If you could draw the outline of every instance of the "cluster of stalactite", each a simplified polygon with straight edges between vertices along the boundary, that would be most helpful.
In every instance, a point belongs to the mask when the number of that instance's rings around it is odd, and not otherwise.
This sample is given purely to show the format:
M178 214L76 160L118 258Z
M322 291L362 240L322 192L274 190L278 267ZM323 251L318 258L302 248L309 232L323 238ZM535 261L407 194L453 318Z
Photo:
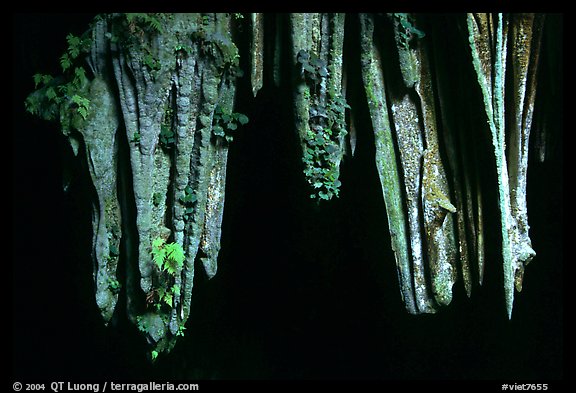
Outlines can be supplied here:
M286 26L276 28L272 48L265 48L265 18L278 15L252 14L240 22L252 29L248 54L239 53L231 32L241 17L233 14L166 14L108 15L94 21L86 64L92 75L85 89L91 110L85 119L63 129L78 155L81 145L95 191L93 215L93 252L96 301L106 323L113 315L120 291L126 291L128 317L147 337L155 353L170 350L189 316L196 259L201 262L208 277L216 275L224 201L227 158L230 139L223 136L222 114L233 116L239 56L249 56L249 74L254 97L263 86L264 51L273 50L274 81L280 79L280 56L290 56L295 129L301 141L304 172L316 200L338 197L340 164L347 151L353 154L357 128L371 125L354 123L354 106L346 102L346 70L343 62L345 23L351 18L358 18L359 37L345 38L359 45L361 75L375 142L375 163L380 178L403 302L410 313L432 313L451 302L453 286L460 275L470 297L474 276L482 284L484 267L483 200L478 174L479 160L467 135L467 117L453 113L453 85L481 90L487 127L493 141L501 215L504 283L508 312L510 316L515 288L520 291L524 266L535 256L528 235L526 188L528 142L536 90L536 73L543 16L532 14L470 14L462 17L461 37L452 41L409 14L289 14ZM445 49L448 40L470 55L468 64L477 76L477 81L466 81L451 73ZM169 275L154 260L155 246L176 243L184 250L184 263ZM506 122L504 99L506 63L512 65L511 101ZM282 51L280 37L287 29L290 33L291 50ZM127 262L123 282L119 279L118 264L121 257Z
M493 143L498 182L498 197L501 220L504 286L508 315L511 316L515 289L521 291L525 265L531 261L535 255L529 236L526 190L529 140L534 110L537 82L537 70L544 19L544 15L526 14L503 15L477 14L470 14L466 17L473 63L481 89ZM506 67L508 54L511 58L512 74L512 89L506 89ZM505 92L511 95L512 99L508 112L510 120L508 122L505 115ZM508 132L508 155L506 148L507 130Z
M502 232L502 248L504 284L508 317L512 312L514 288L520 292L524 267L536 255L530 243L526 201L526 179L528 159L528 143L535 100L538 59L544 16L533 14L469 14L458 20L461 37L447 36L447 32L421 22L424 18L404 13L383 15L365 14L359 15L361 72L374 134L377 168L381 182L402 297L409 313L434 313L439 306L451 303L454 283L461 276L467 293L471 295L474 276L482 285L484 270L483 197L477 168L485 157L478 157L473 146L474 138L465 135L472 128L462 113L456 113L454 89L481 89L488 126L485 131L492 135L497 176ZM297 64L302 50L312 51L327 63L329 71L321 83L334 86L320 91L337 91L345 96L346 73L342 71L342 46L346 14L296 14L291 16L292 60ZM313 129L311 93L304 77L299 77L294 88L296 125L306 155L308 136ZM449 49L469 52L469 64L477 74L477 83L471 83L451 68ZM508 94L512 96L506 118L504 109L506 56L510 51L512 74ZM345 133L341 133L334 148L337 167L346 148ZM353 153L355 142L354 127L350 127L349 144ZM509 144L506 156L505 139Z
M106 323L113 317L120 291L126 291L128 317L146 336L155 354L171 349L189 316L196 260L200 260L209 279L216 274L224 203L227 158L230 139L223 134L223 114L232 115L234 106L236 77L238 73L238 50L231 38L233 18L227 14L181 14L148 16L119 14L97 18L90 31L90 47L85 59L92 76L81 92L90 101L90 113L85 119L76 121L72 128L62 127L76 153L86 159L95 193L93 204L93 250L95 293L96 302ZM184 255L183 263L167 273L161 264L154 261L154 248L176 243ZM119 258L125 258L125 274L118 270ZM61 113L70 113L69 105L61 105ZM213 131L220 126L220 134Z

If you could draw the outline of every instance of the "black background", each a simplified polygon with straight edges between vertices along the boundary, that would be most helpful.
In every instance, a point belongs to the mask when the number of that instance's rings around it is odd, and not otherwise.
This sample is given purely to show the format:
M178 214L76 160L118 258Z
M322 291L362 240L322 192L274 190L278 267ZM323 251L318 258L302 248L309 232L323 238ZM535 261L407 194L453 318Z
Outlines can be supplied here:
M150 364L143 338L122 313L122 297L114 322L105 328L93 298L91 244L91 216L86 175L79 168L69 193L62 192L62 152L67 148L57 126L25 114L23 100L33 89L32 75L39 72L56 74L67 32L83 33L93 14L13 14L13 117L12 300L12 379L153 379L307 379L464 380L477 379L546 382L563 378L563 175L561 82L555 99L561 101L545 107L554 111L551 127L557 138L553 156L543 164L531 159L529 166L528 200L531 240L538 255L526 269L523 292L516 295L512 320L507 319L500 269L499 226L495 193L486 195L486 274L483 287L475 284L471 298L467 298L460 280L455 286L453 303L433 315L409 316L401 301L379 181L373 161L374 148L369 129L359 131L357 153L342 164L342 197L319 208L310 203L301 172L298 143L290 122L291 111L285 93L275 88L268 77L256 99L239 101L239 111L249 115L250 121L230 149L226 204L218 275L208 282L198 267L190 319L184 336L171 353ZM238 94L250 94L245 77ZM492 158L486 158L486 173L493 173ZM561 33L561 17L550 18Z

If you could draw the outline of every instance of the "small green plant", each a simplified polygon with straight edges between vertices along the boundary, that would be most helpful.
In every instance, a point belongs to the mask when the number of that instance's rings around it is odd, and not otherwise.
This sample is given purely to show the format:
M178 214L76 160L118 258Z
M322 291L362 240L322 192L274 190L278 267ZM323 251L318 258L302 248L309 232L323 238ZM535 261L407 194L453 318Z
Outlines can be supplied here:
M163 303L171 308L174 306L174 298L180 296L180 286L174 283L173 280L182 270L185 258L184 250L180 244L173 242L167 244L163 238L157 238L153 241L151 254L154 262L161 276L166 272L169 277L160 278L161 285L154 289L147 295L147 304L153 304L157 311L160 311Z
M142 28L148 29L159 33L163 33L162 25L157 15L150 13L126 13L125 16L127 21L129 25L133 25L138 24Z
M207 27L210 23L210 17L207 15L203 15L202 18L202 26L203 26Z
M201 53L204 55L212 57L217 68L226 72L229 78L233 78L241 76L242 72L239 66L240 53L234 42L221 32L217 31L212 32L208 28L211 19L207 16L203 16L201 25L196 31L191 34L192 40L196 42Z
M156 238L152 244L152 254L154 262L161 271L166 271L172 276L174 276L181 271L185 258L184 251L181 245L177 243L166 243L164 239L160 238Z
M192 47L189 45L176 44L174 48L174 53L177 54L181 54L186 56L192 53L193 51Z
M297 61L301 64L301 68L302 74L307 82L316 90L319 86L322 79L328 76L329 72L327 66L327 62L316 55L312 52L309 52L305 50L300 50L297 56Z
M73 108L75 107L79 115L86 121L89 111L90 100L79 95L78 94L74 94L71 98L72 103L71 107Z
M121 283L117 280L112 278L108 278L108 287L112 293L116 294L119 293L122 287Z
M163 120L161 124L160 129L159 141L162 147L166 149L172 148L176 142L175 134L173 130L174 111L168 102L165 108Z
M60 58L60 63L64 76L58 77L38 73L33 76L36 91L29 95L25 101L26 110L32 114L50 120L72 121L75 115L79 116L81 120L86 120L89 114L90 106L90 101L86 96L86 88L88 81L85 70L82 66L73 67L82 53L86 53L90 47L91 41L89 37L79 37L69 33L66 39L68 43L68 48Z
M120 37L114 37L110 35L109 38L117 41L121 39L127 47L137 46L138 50L141 54L140 59L141 62L149 72L153 81L162 67L161 63L157 56L154 54L147 38L155 34L163 34L162 19L168 17L166 14L156 13L124 13L127 31Z
M326 94L323 90L322 86L329 74L327 62L312 52L300 50L296 59L300 63L302 76L310 90L304 90L304 99L308 102L309 114L308 129L303 139L305 143L302 159L305 167L304 171L307 181L312 188L311 199L328 200L334 196L338 197L341 183L338 179L340 155L340 141L346 133L345 110L350 108L345 99L341 94L331 91Z
M184 219L186 221L188 221L194 210L194 205L197 200L197 195L190 186L186 186L184 190L184 195L180 196L179 201L185 206Z
M178 329L178 333L177 331L176 336L183 336L185 335L184 330L186 330L186 327L184 325L180 325Z
M153 55L149 48L145 47L144 50L144 55L142 58L142 60L145 66L152 72L153 76L161 69L161 65L159 60Z
M137 145L141 144L140 143L141 138L141 134L137 131L135 132L134 133L131 142L132 142Z
M136 316L136 321L139 332L140 331L144 333L148 333L149 329L149 328L143 315L140 315Z
M314 190L310 195L311 199L320 198L318 199L329 200L334 196L338 196L341 183L337 178L338 174L338 168L333 163L337 161L336 159L339 149L338 145L330 140L332 130L327 128L317 132L309 131L305 139L306 145L303 155L303 161L305 165L304 173L308 182Z
M408 49L412 40L415 39L421 39L425 37L425 33L415 27L414 22L413 16L408 13L393 13L389 15L399 24L398 32L400 41L405 48Z
M90 37L81 38L72 34L68 34L66 38L68 44L68 48L60 58L60 63L63 70L64 71L68 70L73 64L76 58L78 58L81 53L86 52L90 49L91 41Z
M245 115L241 113L235 113L226 111L219 106L217 106L214 112L212 131L214 135L218 137L223 138L229 143L233 141L233 132L237 129L239 124L244 125L249 122L249 118Z
M153 194L152 201L154 206L159 206L162 201L164 196L163 195L161 192L156 192Z

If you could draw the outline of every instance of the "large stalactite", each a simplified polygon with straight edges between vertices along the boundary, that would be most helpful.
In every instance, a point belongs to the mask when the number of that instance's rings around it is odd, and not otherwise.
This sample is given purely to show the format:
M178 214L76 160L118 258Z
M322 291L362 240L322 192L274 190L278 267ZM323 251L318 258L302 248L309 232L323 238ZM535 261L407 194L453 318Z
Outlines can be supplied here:
M238 70L238 51L231 37L232 16L224 14L177 14L149 17L138 15L112 15L97 19L92 28L86 60L93 77L80 92L85 95L93 109L87 119L79 120L72 126L81 134L95 191L93 227L95 296L105 322L111 320L121 286L127 291L128 316L146 336L156 353L171 348L189 316L196 260L200 260L209 279L216 274L224 200L228 144L232 137L228 134L234 105L236 74ZM152 259L158 244L176 244L183 249L185 260L176 270L168 273ZM131 207L135 210L136 233L126 233L123 221ZM118 257L127 258L126 283L119 283ZM126 152L129 168L118 168L118 151ZM133 200L129 200L126 189L117 190L116 185L132 185ZM120 241L125 243L126 255L120 256ZM63 129L75 143L75 134Z
M520 292L524 267L535 255L530 243L526 199L528 144L536 94L538 60L544 17L536 14L507 15L473 14L451 20L468 34L450 40L438 26L427 24L422 16L407 14L313 14L290 14L283 25L278 15L252 14L248 19L236 14L114 14L97 17L84 39L86 46L76 60L80 65L62 79L39 78L43 85L28 98L29 110L48 119L58 119L76 154L86 160L94 190L93 213L93 248L95 299L107 324L115 312L119 291L126 291L128 317L146 335L154 355L171 349L189 317L196 261L202 265L209 279L216 274L224 206L228 149L235 129L248 120L245 115L234 113L240 56L249 58L252 93L255 97L265 82L265 53L272 53L273 80L278 84L282 72L290 76L296 132L301 144L303 172L313 199L320 203L339 196L340 166L348 150L354 153L357 127L373 129L376 166L380 181L395 258L402 299L409 314L432 313L451 302L457 277L461 277L467 294L471 296L474 276L482 284L484 268L483 194L478 175L479 158L467 133L471 125L455 113L454 84L468 83L467 89L480 89L489 131L492 137L497 173L502 236L503 271L507 310L511 317L514 287ZM355 104L346 101L346 62L359 61L370 124L353 124ZM450 76L449 50L470 51L469 64L479 78L476 84ZM250 34L249 53L239 52L234 32L241 23ZM360 59L344 59L345 42L359 43ZM505 85L507 56L511 57L513 90L508 93ZM277 22L274 40L265 41L267 17ZM361 37L345 37L346 23L358 23ZM289 29L291 50L282 50L280 35ZM160 253L165 260L173 258L171 270L156 259ZM58 86L71 89L72 93L57 95ZM123 257L127 274L119 274L118 267ZM505 128L510 128L507 152L505 145ZM182 249L182 264L172 251ZM291 64L291 70L282 69L281 64ZM512 98L505 103L505 90Z

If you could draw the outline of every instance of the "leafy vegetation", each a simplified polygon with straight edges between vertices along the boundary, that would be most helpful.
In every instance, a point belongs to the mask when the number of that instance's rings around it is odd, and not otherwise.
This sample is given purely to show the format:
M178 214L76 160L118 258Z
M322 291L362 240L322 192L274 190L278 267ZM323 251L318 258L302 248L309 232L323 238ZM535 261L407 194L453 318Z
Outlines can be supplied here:
M197 43L201 54L212 58L217 68L227 73L230 78L233 78L242 76L242 72L239 66L239 61L240 57L238 47L226 35L219 31L211 31L208 27L210 23L210 18L205 15L202 19L200 26L191 36L192 41Z
M127 22L131 25L138 25L142 28L154 31L158 33L162 33L163 31L162 24L157 14L149 13L126 13L125 15Z
M80 65L74 66L81 58L81 54L88 52L91 42L89 37L79 37L69 33L66 39L69 47L60 58L60 65L64 75L59 77L38 73L33 76L36 91L29 95L25 101L25 107L28 112L49 121L60 120L63 127L67 128L72 121L86 120L89 114L90 102L86 95L88 82L85 69Z
M416 53L414 49L415 44L415 40L423 38L426 34L415 27L415 20L413 14L403 13L393 13L388 15L392 20L394 28L394 36L398 53L398 62L406 88L412 88L419 79L419 67Z
M179 201L185 206L184 219L186 221L188 221L194 210L194 206L197 200L197 195L190 186L186 186L184 190L184 195L180 196Z
M400 40L404 48L408 49L412 40L415 39L422 39L425 35L425 33L415 27L413 17L410 13L393 13L389 15L398 23L401 28L398 29L398 33L400 37Z
M249 122L249 118L245 115L241 113L234 113L230 111L225 111L221 106L217 106L214 112L212 131L215 136L223 138L228 142L232 142L233 138L233 132L237 129L239 124L244 125Z
M146 311L136 317L136 321L138 329L149 336L156 344L152 352L152 361L156 358L160 352L166 350L167 346L173 345L173 341L168 339L169 331L168 327L171 323L171 316L181 294L181 289L177 279L180 275L184 266L185 254L181 245L175 242L167 243L163 238L155 238L152 243L151 255L156 271L156 285L146 294ZM184 336L185 326L181 323L171 332L175 336Z
M172 107L168 104L165 109L164 118L161 124L159 139L160 145L166 149L173 147L176 141L175 134L173 130L173 125L174 111Z
M116 294L119 293L122 287L121 283L117 280L112 278L108 278L108 287L112 293Z
M131 142L137 145L139 145L141 139L141 135L138 131L134 132Z
M309 127L304 137L305 145L302 159L305 166L304 172L307 181L312 188L311 198L321 200L329 200L334 196L338 197L341 183L338 179L340 154L340 141L347 133L345 119L345 108L350 108L345 99L341 94L331 91L326 94L323 90L322 84L329 75L329 71L325 60L319 58L313 53L302 50L298 53L297 60L300 64L303 77L310 89L310 93L305 97L309 102Z
M181 245L177 243L167 243L161 238L156 238L152 244L152 249L151 253L155 264L161 272L165 271L172 276L174 276L180 272L183 267L183 264L185 257L183 249Z

